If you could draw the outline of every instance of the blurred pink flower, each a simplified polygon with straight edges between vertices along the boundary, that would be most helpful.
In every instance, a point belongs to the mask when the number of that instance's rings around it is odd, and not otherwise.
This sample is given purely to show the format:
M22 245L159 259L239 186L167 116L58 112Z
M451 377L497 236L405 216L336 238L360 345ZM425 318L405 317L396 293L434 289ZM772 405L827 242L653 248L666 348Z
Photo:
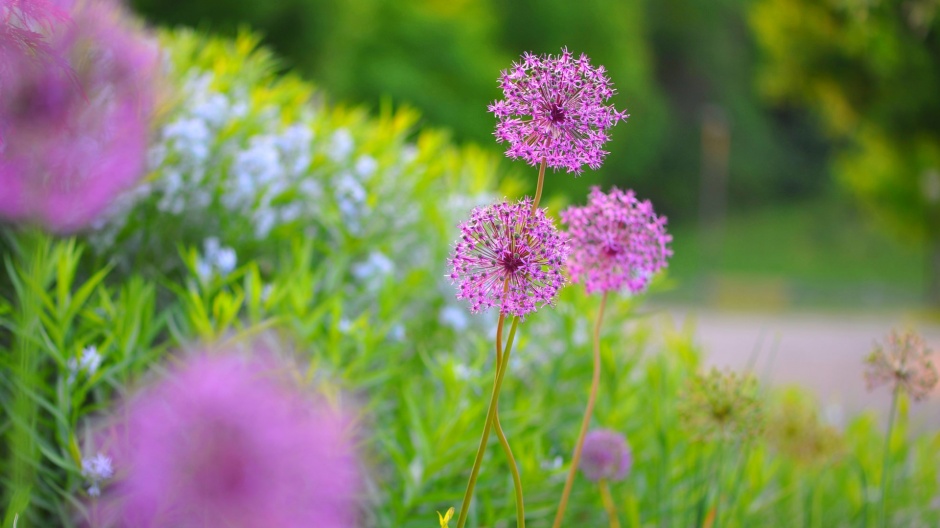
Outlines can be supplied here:
M336 411L302 393L288 378L287 373L269 358L255 359L236 354L196 355L174 369L165 379L139 394L117 415L119 420L106 430L99 443L112 455L116 483L103 492L98 515L106 525L133 528L167 527L290 528L349 528L356 525L356 497L359 479L350 423Z
M624 479L629 474L633 461L631 449L622 434L606 429L599 429L591 431L585 436L580 467L586 478L594 483L603 479L616 481Z
M928 349L923 338L912 332L900 333L892 330L884 345L876 344L876 348L866 359L868 370L864 373L869 391L884 384L893 385L892 389L906 392L915 401L925 399L938 382L938 371L931 358L932 351Z
M150 117L154 104L154 79L157 63L157 47L134 29L120 5L110 0L68 1L7 0L3 5L3 28L0 33L4 49L0 58L0 217L15 221L36 222L55 232L70 232L80 229L96 218L117 194L131 186L142 176Z
M559 56L538 56L526 53L521 61L501 73L500 84L506 98L495 102L487 108L499 119L495 133L498 142L510 143L506 153L509 158L522 158L533 166L545 161L548 167L566 169L570 173L581 174L584 163L593 169L599 168L607 152L601 149L608 139L607 129L629 116L624 112L619 112L611 105L604 104L614 93L603 66L592 67L586 54L575 60L566 48Z
M457 298L470 300L472 313L498 306L500 312L522 317L538 308L538 303L551 304L560 288L566 283L561 269L569 251L564 235L557 231L552 221L541 208L531 212L532 202L528 198L514 203L502 202L474 209L469 220L460 225L461 234L449 263L452 265L451 280L458 284Z
M561 213L562 222L568 224L572 250L568 265L574 282L583 282L588 293L618 290L625 286L635 293L644 290L655 273L667 265L667 258L673 254L668 245L673 238L665 230L666 218L656 215L649 201L638 202L633 191L624 192L616 188L605 194L597 187L592 187L586 206L568 208Z

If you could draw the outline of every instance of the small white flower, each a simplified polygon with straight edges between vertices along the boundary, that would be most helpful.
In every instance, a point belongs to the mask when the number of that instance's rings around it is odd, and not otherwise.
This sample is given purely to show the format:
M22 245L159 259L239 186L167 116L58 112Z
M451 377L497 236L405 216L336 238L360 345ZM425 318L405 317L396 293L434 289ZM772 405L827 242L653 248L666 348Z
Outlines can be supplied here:
M96 372L101 363L102 359L95 346L92 345L85 348L82 352L80 362L80 367L86 371L89 376L93 376Z
M464 310L457 306L452 305L448 305L441 310L438 317L440 323L450 327L456 331L460 332L467 329L469 323L469 319Z
M94 457L87 458L83 458L82 463L82 475L90 484L88 491L89 495L96 497L100 495L100 489L99 484L103 481L112 478L114 473L111 459L101 453L97 453Z
M222 276L226 275L232 272L235 268L237 264L237 256L235 250L229 247L225 247L220 249L216 256L215 266Z
M224 94L218 93L211 93L205 98L197 103L192 109L192 114L214 128L219 128L225 121L230 107L228 99Z
M366 155L362 155L357 160L355 166L355 172L364 179L367 179L374 174L378 167L378 164L376 160L370 156Z
M209 129L203 119L183 117L169 124L163 129L163 137L169 143L184 157L200 165L209 155L209 143L211 136Z
M366 281L375 278L381 278L394 272L394 263L380 251L372 251L366 261L355 264L351 267L351 272L354 277L361 281Z
M354 146L353 138L350 132L347 129L343 128L336 131L331 138L331 143L329 153L330 158L337 162L342 161L348 158L352 151Z

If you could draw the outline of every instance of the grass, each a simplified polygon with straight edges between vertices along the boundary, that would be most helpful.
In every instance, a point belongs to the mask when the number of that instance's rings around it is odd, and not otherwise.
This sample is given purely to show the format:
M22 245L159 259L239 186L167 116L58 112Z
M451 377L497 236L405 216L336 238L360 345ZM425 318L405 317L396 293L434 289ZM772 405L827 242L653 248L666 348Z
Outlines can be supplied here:
M670 264L670 274L679 285L665 297L674 300L722 304L744 295L755 295L778 307L851 309L908 308L921 306L926 282L925 249L918 244L899 241L873 224L843 199L828 197L802 204L777 205L754 211L730 215L722 227L707 231L692 225L680 225L673 228L675 254Z

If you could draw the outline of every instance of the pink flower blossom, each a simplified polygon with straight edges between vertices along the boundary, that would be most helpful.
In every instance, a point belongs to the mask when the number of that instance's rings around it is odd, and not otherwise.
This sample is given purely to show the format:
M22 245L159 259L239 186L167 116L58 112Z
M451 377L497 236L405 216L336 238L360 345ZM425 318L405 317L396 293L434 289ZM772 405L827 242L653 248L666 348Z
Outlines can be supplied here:
M588 293L619 290L625 286L632 292L637 293L645 289L654 274L667 265L666 259L673 254L668 245L673 238L665 230L666 218L657 216L649 201L639 202L632 191L624 192L614 187L609 194L602 193L598 187L592 187L587 206L569 208L561 213L562 222L568 225L572 251L568 264L573 282L584 282Z
M892 330L884 345L876 344L876 348L865 360L868 369L864 372L869 391L881 385L892 385L893 390L905 392L916 402L925 399L938 383L938 371L931 358L932 352L927 346L923 338L912 332L900 333Z
M250 528L264 526L291 528L348 528L356 524L355 499L359 482L349 424L341 415L300 391L275 361L232 354L196 355L172 370L166 378L137 396L117 414L118 420L101 435L100 444L112 454L116 483L103 491L98 515L106 526L133 528L170 527L213 527Z
M0 56L0 90L0 217L10 220L36 222L57 233L79 230L99 215L115 195L133 185L142 174L150 115L153 108L153 88L157 57L157 48L134 31L118 3L107 0L36 2L8 0L3 9L4 27L0 34L5 50Z
M570 173L581 174L584 163L593 169L599 168L607 152L601 149L608 139L607 129L629 116L604 103L614 94L603 66L592 67L586 55L575 60L566 48L559 56L538 56L526 53L521 62L502 72L500 82L505 98L487 107L499 120L495 133L498 142L510 143L506 153L511 158L522 158L533 166L545 161L548 167L565 169Z
M551 304L565 281L561 270L568 253L568 246L564 236L558 232L542 208L531 212L532 201L527 198L514 203L502 202L474 209L469 220L459 225L461 234L450 262L452 266L451 280L459 285L457 298L470 300L472 313L497 306L504 313L522 317L538 308L538 304Z
M594 482L602 480L622 480L629 474L632 464L632 453L628 444L623 436L617 432L605 429L591 430L585 437L582 452L582 457L579 467L587 479Z

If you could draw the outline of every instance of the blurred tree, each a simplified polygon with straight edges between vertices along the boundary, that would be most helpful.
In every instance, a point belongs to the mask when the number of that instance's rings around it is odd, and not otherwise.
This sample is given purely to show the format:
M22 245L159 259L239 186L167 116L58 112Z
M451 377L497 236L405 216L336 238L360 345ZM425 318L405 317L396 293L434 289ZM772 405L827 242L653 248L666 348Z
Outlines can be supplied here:
M760 78L762 90L776 100L810 105L821 115L829 133L842 144L832 164L837 175L861 200L869 210L902 237L928 244L929 301L940 306L940 0L762 0L751 11L751 22L768 60Z

